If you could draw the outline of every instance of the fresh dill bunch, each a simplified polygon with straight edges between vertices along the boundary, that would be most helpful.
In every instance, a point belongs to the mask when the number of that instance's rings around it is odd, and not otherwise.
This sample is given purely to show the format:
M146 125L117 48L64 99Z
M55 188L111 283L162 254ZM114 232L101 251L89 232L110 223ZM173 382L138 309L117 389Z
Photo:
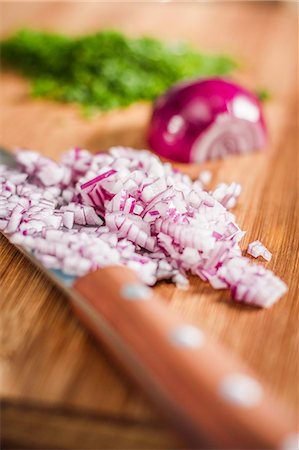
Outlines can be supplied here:
M126 36L119 32L107 30L84 36L72 37L46 32L24 29L0 43L2 65L15 70L31 80L31 94L36 97L43 97L63 102L82 104L84 111L108 110L125 107L136 101L150 101L154 99L176 82L187 78L228 75L237 65L229 56L204 54L183 43L165 43L149 37L134 39Z

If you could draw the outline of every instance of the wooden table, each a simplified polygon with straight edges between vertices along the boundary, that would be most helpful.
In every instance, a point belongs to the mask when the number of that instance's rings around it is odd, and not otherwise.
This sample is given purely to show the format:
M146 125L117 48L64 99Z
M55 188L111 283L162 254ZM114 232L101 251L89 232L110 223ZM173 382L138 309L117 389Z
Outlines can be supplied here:
M208 51L224 51L235 55L243 63L236 78L253 88L264 87L270 91L271 99L265 107L270 136L267 152L211 164L214 185L219 181L236 181L242 183L243 191L236 213L240 226L249 231L241 247L246 248L248 243L258 237L273 253L273 260L267 265L287 282L290 292L270 310L251 309L231 303L228 292L215 291L199 280L193 279L189 291L182 292L167 284L162 284L156 289L173 308L229 346L234 353L241 355L292 409L296 410L298 371L296 363L298 340L298 207L296 193L297 174L296 169L296 130L297 20L295 3L252 2L170 3L134 3L8 2L1 4L3 35L25 25L52 29L71 34L89 32L105 27L118 28L132 35L148 34L167 39L186 39ZM177 448L183 446L163 425L157 415L114 364L107 353L97 345L72 314L65 295L2 237L0 243L0 287L2 306L0 361L3 432L2 437L7 448L106 448L155 449ZM35 149L54 158L74 144L91 150L104 149L113 144L126 144L138 147L145 146L144 132L150 113L149 105L135 105L124 111L118 111L88 120L82 118L76 107L29 99L28 83L15 75L3 73L1 77L1 144L11 148L16 145Z

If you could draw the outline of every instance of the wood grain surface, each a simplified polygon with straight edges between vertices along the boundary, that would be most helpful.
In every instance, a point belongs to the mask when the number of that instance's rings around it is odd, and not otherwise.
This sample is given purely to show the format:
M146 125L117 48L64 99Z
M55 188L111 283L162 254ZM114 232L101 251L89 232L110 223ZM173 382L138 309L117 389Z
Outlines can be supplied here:
M265 87L271 92L271 99L265 107L270 139L267 151L211 164L214 185L221 181L238 181L244 188L235 212L240 226L248 231L242 246L258 237L273 253L273 258L267 265L289 285L289 293L270 310L253 309L232 303L227 292L217 292L199 280L193 278L188 292L177 291L171 284L161 283L154 290L174 309L228 346L233 352L242 357L293 411L297 411L298 353L298 266L299 235L298 230L297 63L298 17L293 3L254 2L168 3L152 3L14 2L1 2L1 31L3 36L24 25L57 30L72 34L87 32L106 27L118 28L132 35L149 34L168 39L186 39L207 50L228 52L240 59L242 65L235 77L249 87ZM155 412L115 365L107 352L97 345L73 315L65 296L6 240L0 238L0 271L1 329L0 364L3 432L2 437L7 448L156 448L178 448L183 445L162 425ZM1 73L1 144L9 148L20 146L36 149L56 158L73 144L93 150L106 149L109 145L122 144L144 147L146 127L151 106L144 104L85 120L75 106L29 99L29 83L13 74ZM198 166L186 169L194 175L199 171Z

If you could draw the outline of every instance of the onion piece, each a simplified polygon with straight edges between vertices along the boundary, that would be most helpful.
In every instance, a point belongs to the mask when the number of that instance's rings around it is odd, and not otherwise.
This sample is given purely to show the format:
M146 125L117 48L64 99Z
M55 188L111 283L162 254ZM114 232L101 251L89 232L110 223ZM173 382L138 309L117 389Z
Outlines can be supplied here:
M248 246L247 253L256 258L260 256L262 256L265 260L269 262L270 261L272 257L272 253L258 240L256 240L248 244Z
M186 163L193 162L202 162L219 158L223 158L229 155L245 153L265 147L267 137L265 123L260 102L257 97L244 88L232 82L219 78L211 78L179 83L156 100L149 128L148 137L149 146L158 154L173 161Z
M236 206L239 197L242 189L240 184L234 182L230 184L222 183L218 184L215 189L212 193L212 196L227 209L231 209Z

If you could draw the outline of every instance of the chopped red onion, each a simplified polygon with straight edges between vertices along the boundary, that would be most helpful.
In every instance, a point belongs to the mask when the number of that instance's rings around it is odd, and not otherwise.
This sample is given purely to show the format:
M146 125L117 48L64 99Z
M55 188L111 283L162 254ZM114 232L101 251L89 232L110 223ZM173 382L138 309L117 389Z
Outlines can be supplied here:
M220 203L228 210L236 206L238 198L239 198L242 189L240 184L232 182L231 184L221 183L217 185L215 190L211 193L213 197L214 198Z
M207 170L203 170L199 175L199 180L204 186L209 184L210 183L212 178L212 174L211 171Z
M146 284L153 285L159 280L170 279L183 289L188 287L187 273L191 273L210 283L216 289L229 288L236 301L268 307L278 300L287 290L286 285L270 271L261 266L250 263L249 259L243 257L238 243L245 234L236 224L234 215L227 210L234 206L241 191L240 186L236 183L218 185L214 191L209 193L203 190L203 185L210 182L210 174L205 173L194 182L187 176L173 169L169 163L163 164L157 157L146 151L136 151L130 148L114 147L109 153L93 155L85 150L74 149L63 155L60 163L54 162L34 152L19 151L16 156L20 169L14 170L0 165L0 230L10 236L11 241L28 249L47 267L62 270L67 274L81 276L98 268L114 264L125 265L137 271ZM270 253L257 241L251 244L252 255L262 254L267 260Z
M251 242L248 246L247 253L256 258L260 256L262 256L266 261L270 261L272 257L272 253L258 240Z

